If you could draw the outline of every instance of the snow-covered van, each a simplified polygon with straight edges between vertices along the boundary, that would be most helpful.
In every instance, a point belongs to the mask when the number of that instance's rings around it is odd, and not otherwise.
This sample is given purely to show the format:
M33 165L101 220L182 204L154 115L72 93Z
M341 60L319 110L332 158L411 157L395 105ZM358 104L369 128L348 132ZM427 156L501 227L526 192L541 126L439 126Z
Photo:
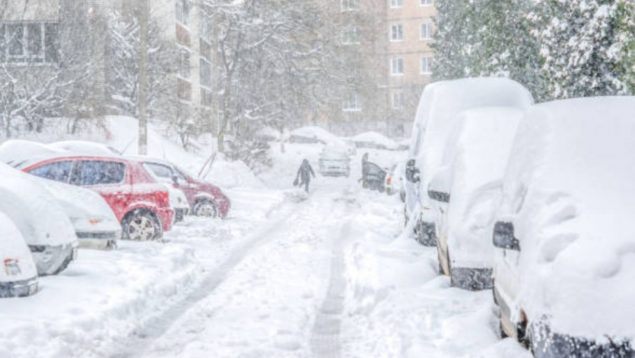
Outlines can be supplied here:
M18 228L32 253L39 275L52 275L63 271L76 256L78 243L74 228L67 214L54 197L40 184L36 182L26 174L0 162L0 211L4 212L14 223Z
M406 169L406 205L405 210L406 220L416 220L411 225L414 229L418 241L427 246L436 246L434 217L427 191L430 180L443 165L443 153L447 141L451 134L458 130L460 118L457 114L469 109L500 106L517 108L523 111L534 103L529 91L520 84L512 80L504 78L469 78L457 80L437 82L426 86L419 103L413 127Z
M447 164L431 180L428 191L435 214L435 222L439 265L442 273L449 275L453 286L474 290L491 288L494 249L491 242L492 221L496 206L500 199L501 186L509 155L518 124L524 112L515 108L503 107L483 107L462 112L460 129L448 141L444 160Z
M347 151L347 148L334 145L326 145L320 153L319 158L319 171L322 176L343 176L348 177L350 174L350 157Z
M9 217L5 213L0 211L0 266L0 298L19 297L23 297L32 295L37 292L38 286L38 281L37 270L30 252L20 231Z
M495 247L494 290L496 301L500 307L500 321L503 333L525 341L537 357L632 357L635 353L635 226L632 221L635 210L635 97L600 97L565 100L541 104L530 109L519 125L503 183L502 198L495 217L493 243Z

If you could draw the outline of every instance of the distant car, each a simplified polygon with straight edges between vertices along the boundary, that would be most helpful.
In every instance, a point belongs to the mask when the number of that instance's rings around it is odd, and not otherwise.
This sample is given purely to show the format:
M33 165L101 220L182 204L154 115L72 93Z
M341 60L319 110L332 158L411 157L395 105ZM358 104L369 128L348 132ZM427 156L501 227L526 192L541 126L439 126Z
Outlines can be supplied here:
M413 126L407 161L406 178L412 179L405 183L406 194L405 221L416 220L411 226L414 230L416 240L426 246L435 246L436 242L434 222L435 216L427 193L429 182L439 169L446 165L443 161L443 152L448 138L455 132L459 118L457 114L469 109L494 106L514 107L523 110L529 108L534 102L531 93L521 84L506 78L468 78L456 80L436 82L426 86L420 100Z
M363 188L378 191L383 193L385 190L385 180L387 173L386 171L376 164L371 162L366 162L363 164L362 177L362 184Z
M109 205L122 227L122 238L132 240L155 240L163 238L163 233L171 229L174 218L174 212L170 205L169 192L163 184L157 182L139 163L120 157L63 155L43 158L35 158L23 163L20 167L25 172L48 179L92 189L101 195Z
M388 172L386 176L385 182L386 194L391 195L398 193L400 194L400 198L403 202L405 199L405 192L403 186L405 169L403 161L398 163L399 164L394 164Z
M167 161L148 157L135 157L131 159L138 161L161 182L172 185L176 188L184 192L190 206L192 214L199 216L215 217L226 218L231 207L231 203L228 197L224 194L220 188L208 182L196 179L184 170L173 164Z
M6 214L0 211L0 266L0 298L23 297L32 295L36 293L38 289L38 276L36 267L33 261L33 257L28 248L20 231Z
M71 221L78 239L80 249L81 248L108 249L116 247L116 242L121 236L121 226L109 205L98 193L88 189L38 177L32 176L34 180L41 184L56 200L60 205Z
M513 108L499 107L486 107L464 111L460 115L461 121L455 136L448 141L445 160L448 164L431 179L428 191L436 216L435 222L439 265L442 273L451 277L452 286L470 290L491 289L493 284L492 278L494 249L491 243L491 234L493 215L500 198L501 184L516 130L524 112Z
M366 132L357 135L351 138L357 148L377 149L386 150L397 150L399 146L395 141L379 133L375 132Z
M349 177L350 173L350 157L346 148L343 148L335 146L326 146L319 155L319 171L322 176L342 176Z
M496 214L493 235L495 249L495 300L500 307L500 323L503 334L525 342L537 358L558 357L633 357L635 353L635 290L632 282L635 277L635 226L632 221L635 210L635 167L633 163L635 123L635 96L570 99L535 105L523 118L517 132L503 184L502 198Z
M289 136L289 143L316 144L330 144L337 145L343 147L347 145L342 139L322 128L315 126L308 126L292 130Z
M53 275L62 272L76 257L78 243L74 228L69 218L61 206L45 187L29 176L4 164L0 164L0 211L7 215L20 231L33 256L39 275Z

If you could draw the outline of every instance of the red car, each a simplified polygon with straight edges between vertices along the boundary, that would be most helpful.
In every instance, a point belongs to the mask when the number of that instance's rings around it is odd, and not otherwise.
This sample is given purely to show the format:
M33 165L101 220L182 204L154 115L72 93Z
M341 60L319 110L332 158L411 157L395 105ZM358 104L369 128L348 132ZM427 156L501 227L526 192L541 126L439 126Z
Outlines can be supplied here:
M138 161L158 180L166 183L170 183L184 192L191 207L191 213L198 216L218 217L225 218L228 214L231 204L229 198L216 186L210 183L196 179L189 175L183 170L169 162L158 159L145 157L137 157L133 159Z
M100 194L110 206L121 225L124 238L132 240L154 240L162 238L163 232L170 230L174 219L174 212L170 205L169 194L166 187L158 182L137 162L116 157L74 156L57 156L20 163L19 168L28 173L48 179L80 186L94 190Z

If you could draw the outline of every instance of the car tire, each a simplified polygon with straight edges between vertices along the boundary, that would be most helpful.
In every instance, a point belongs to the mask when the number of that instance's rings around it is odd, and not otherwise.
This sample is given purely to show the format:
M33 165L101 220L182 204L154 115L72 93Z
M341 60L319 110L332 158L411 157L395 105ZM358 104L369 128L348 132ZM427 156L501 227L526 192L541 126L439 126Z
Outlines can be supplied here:
M218 210L215 204L210 200L201 200L194 205L193 212L194 215L199 216L214 218L218 217Z
M127 214L122 223L123 239L135 241L149 241L161 239L163 234L161 224L153 214L146 210L138 210Z

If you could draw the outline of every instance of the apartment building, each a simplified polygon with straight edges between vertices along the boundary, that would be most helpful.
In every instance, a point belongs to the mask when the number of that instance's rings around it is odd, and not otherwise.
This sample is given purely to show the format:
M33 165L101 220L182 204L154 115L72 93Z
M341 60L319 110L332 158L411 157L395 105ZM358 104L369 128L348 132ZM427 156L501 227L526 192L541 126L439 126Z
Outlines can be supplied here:
M336 21L341 29L342 52L348 51L364 58L364 71L357 71L362 75L367 76L371 83L362 81L363 88L357 88L342 98L341 114L328 123L332 130L345 133L362 128L384 132L394 136L403 136L408 134L420 95L423 89L431 80L434 55L431 45L434 29L434 19L436 12L433 0L321 0L340 10ZM333 1L338 2L337 6L333 6Z

